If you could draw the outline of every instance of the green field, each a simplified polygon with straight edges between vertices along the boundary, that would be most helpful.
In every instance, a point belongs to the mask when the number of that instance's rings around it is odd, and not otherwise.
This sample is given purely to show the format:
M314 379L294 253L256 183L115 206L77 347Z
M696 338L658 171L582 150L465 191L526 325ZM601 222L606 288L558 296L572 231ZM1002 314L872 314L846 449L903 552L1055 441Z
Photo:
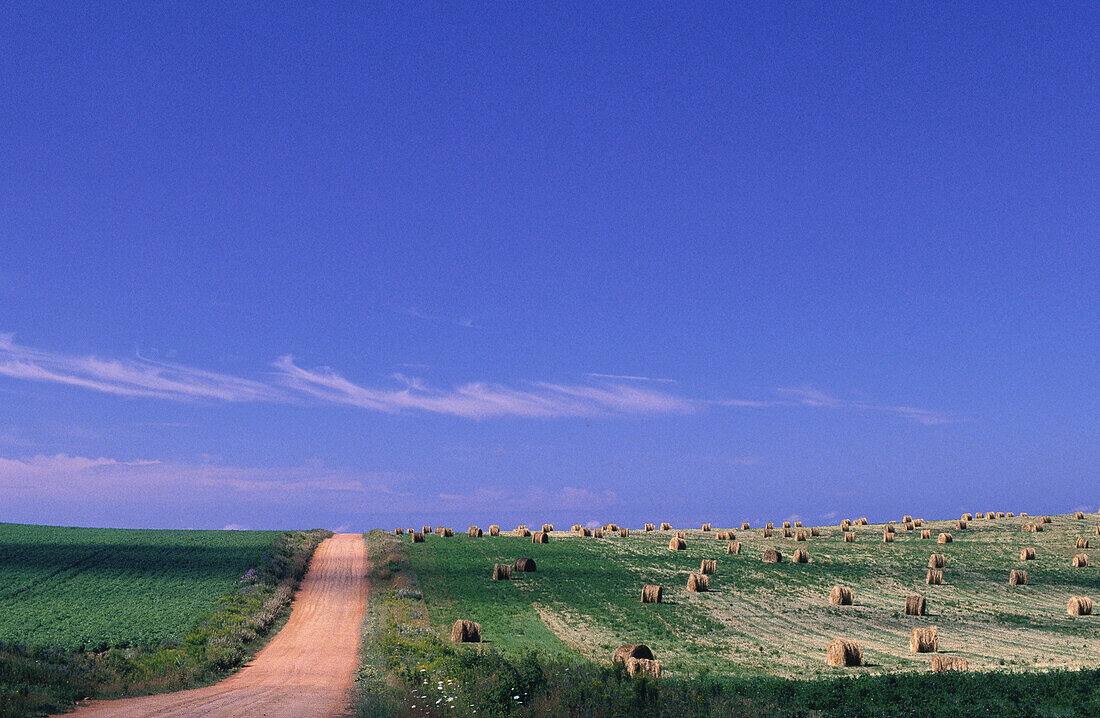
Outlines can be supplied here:
M78 651L98 651L118 647L155 645L185 636L200 619L214 612L221 598L238 590L243 573L257 566L280 534L276 532L199 531L160 531L72 528L0 524L0 642Z
M1059 515L1038 534L1021 531L1025 518L979 519L960 532L953 521L924 521L934 537L929 541L897 524L895 543L883 543L883 525L856 526L857 542L847 544L835 524L804 543L782 538L782 530L765 540L760 527L734 533L742 544L742 555L726 555L726 541L715 541L715 532L688 531L686 552L668 550L669 532L632 531L630 536L596 539L555 532L547 545L512 536L443 538L432 535L419 545L402 538L431 627L445 637L453 620L463 618L480 622L487 645L511 656L533 648L550 657L578 657L605 664L621 642L649 644L669 676L770 676L808 678L871 673L929 671L929 656L908 653L908 636L915 626L937 626L940 653L967 658L971 671L1009 671L1100 666L1100 616L1067 616L1066 603L1073 594L1100 600L1100 569L1071 567L1078 536L1097 542L1098 514L1081 520ZM842 669L825 665L825 648L834 637L852 638L863 644L865 667ZM539 569L507 583L489 580L493 563L510 563L519 556L534 557ZM718 569L706 594L686 591L687 577L704 558L718 559ZM925 586L926 567L931 553L945 554L944 585ZM855 606L830 607L828 593L837 583L854 589ZM911 592L927 598L928 616L904 616L904 601ZM639 603L643 584L662 584L665 601L659 605ZM1029 585L1010 586L1007 579L1012 568L1027 569ZM785 554L782 564L763 564L761 554L769 546ZM810 564L792 564L788 558L797 547L809 550ZM1020 548L1035 547L1037 560L1020 561ZM954 534L952 544L937 544L935 538L942 530Z

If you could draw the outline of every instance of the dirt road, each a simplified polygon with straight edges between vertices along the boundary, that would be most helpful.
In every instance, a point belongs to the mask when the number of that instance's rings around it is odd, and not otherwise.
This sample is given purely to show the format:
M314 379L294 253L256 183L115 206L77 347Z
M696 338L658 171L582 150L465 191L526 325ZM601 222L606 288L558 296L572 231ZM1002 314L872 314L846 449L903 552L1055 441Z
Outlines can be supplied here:
M78 708L74 715L83 718L174 716L300 718L342 716L348 707L348 694L357 671L360 628L367 604L366 549L361 534L339 534L319 545L292 605L291 617L281 631L239 672L212 686L166 694L118 700L90 702Z

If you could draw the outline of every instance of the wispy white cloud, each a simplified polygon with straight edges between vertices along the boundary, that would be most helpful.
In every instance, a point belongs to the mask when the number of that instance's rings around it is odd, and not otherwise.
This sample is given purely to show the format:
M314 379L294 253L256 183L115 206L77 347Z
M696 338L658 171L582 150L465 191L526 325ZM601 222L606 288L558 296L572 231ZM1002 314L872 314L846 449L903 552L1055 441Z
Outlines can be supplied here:
M779 388L779 392L789 397L792 403L808 407L867 410L886 413L925 425L938 425L952 423L956 420L944 413L915 407L901 406L878 405L863 401L840 399L809 386L794 388Z
M590 378L650 382L674 384L678 382L673 379L642 376L610 374L590 372L584 375Z

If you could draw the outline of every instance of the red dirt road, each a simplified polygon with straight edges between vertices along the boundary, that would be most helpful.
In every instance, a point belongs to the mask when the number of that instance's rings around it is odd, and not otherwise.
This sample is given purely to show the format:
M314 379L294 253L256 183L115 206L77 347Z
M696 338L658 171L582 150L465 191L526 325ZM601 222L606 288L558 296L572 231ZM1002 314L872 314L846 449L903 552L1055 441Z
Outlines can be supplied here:
M172 693L117 700L88 702L69 715L84 718L176 716L183 717L214 717L325 718L345 715L357 668L361 625L367 605L368 592L366 548L361 534L339 534L320 543L292 605L289 620L279 633L239 672L212 686Z

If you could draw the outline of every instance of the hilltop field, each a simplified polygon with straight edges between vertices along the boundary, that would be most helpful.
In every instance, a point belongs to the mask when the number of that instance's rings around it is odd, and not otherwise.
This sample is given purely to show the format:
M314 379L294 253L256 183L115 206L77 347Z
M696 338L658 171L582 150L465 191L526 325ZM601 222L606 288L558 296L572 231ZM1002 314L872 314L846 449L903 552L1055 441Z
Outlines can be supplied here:
M686 550L669 550L675 530L607 532L600 538L555 529L543 545L504 526L499 536L470 537L459 528L451 538L429 533L416 544L409 533L373 532L368 538L378 572L366 642L368 661L364 693L370 693L372 670L421 686L411 700L391 693L388 714L375 694L365 715L436 715L448 699L464 701L480 715L574 715L591 708L595 715L628 715L643 708L653 715L1084 715L1100 706L1100 615L1070 616L1066 608L1073 595L1100 599L1100 568L1073 566L1080 538L1097 546L1100 514L1052 516L1038 533L1023 530L1041 517L973 518L960 530L957 519L925 521L909 531L899 516L891 543L883 541L887 524L853 525L854 542L847 542L839 525L822 526L804 541L784 537L780 522L767 538L762 526L683 530ZM612 662L613 650L625 643L645 643L662 665L661 680L629 679ZM826 663L826 648L835 637L859 642L863 665L837 668ZM939 642L935 653L910 653L909 639L913 628L936 627ZM480 623L482 643L455 644L449 641L453 622L462 619ZM512 564L520 556L534 559L536 571L513 573L512 580L492 580L493 564ZM707 592L688 591L688 579L705 558L717 561ZM930 673L932 656L966 659L967 673ZM931 554L943 554L942 585L926 584ZM852 589L853 605L830 605L830 591L838 585ZM925 615L905 615L906 598L914 594L925 597ZM662 603L640 602L646 584L662 586ZM728 530L740 544L740 554L726 553L731 540L715 538ZM1027 571L1027 585L1009 585L1013 569ZM782 553L780 564L761 560L766 548ZM797 548L808 552L808 563L790 561ZM1034 548L1034 560L1020 556L1025 548ZM503 703L492 695L515 690ZM951 543L938 543L940 533L951 534Z

